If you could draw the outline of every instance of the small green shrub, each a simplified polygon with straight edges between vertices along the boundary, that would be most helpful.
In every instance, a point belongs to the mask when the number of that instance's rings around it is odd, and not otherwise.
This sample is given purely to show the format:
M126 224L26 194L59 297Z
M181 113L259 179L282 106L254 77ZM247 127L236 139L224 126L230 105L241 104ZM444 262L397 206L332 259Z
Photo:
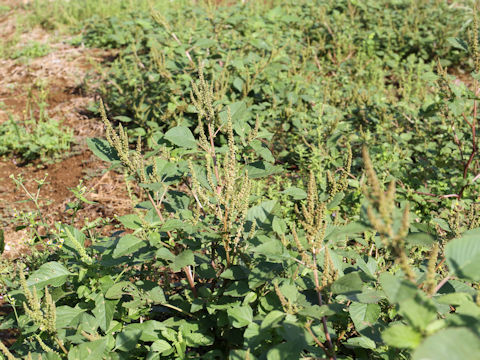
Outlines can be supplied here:
M124 173L133 213L118 218L117 231L105 237L96 225L110 222L104 218L77 228L65 223L52 230L41 263L28 264L28 272L19 263L15 274L1 279L6 298L15 311L4 318L1 327L18 329L20 336L11 348L0 347L7 358L40 356L46 359L349 359L475 360L479 352L480 280L480 227L478 209L477 84L480 59L477 12L468 24L469 10L440 1L372 1L351 1L255 2L227 7L183 3L163 11L118 13L118 17L89 20L83 39L88 44L121 49L118 57L105 74L101 90L112 124L102 103L98 108L106 128L106 139L89 139L89 147L98 157ZM444 69L447 64L472 75L472 85L462 84ZM84 200L83 191L77 188L73 216Z
M13 52L10 57L13 59L23 58L28 59L32 59L42 57L47 55L51 50L50 45L34 41L28 43L24 45L20 48L14 51Z
M40 158L45 159L59 156L69 150L74 138L72 130L61 126L58 120L49 118L47 110L48 105L46 101L47 93L44 88L40 87L38 98L30 93L23 120L15 120L14 116L10 115L8 120L0 125L0 155L17 155L24 160L28 161Z
M107 0L103 1L91 0L80 0L76 1L62 0L57 1L41 0L35 0L28 3L26 7L28 11L26 16L22 20L24 24L32 27L39 25L48 30L59 29L66 31L76 31L83 26L84 22L92 18L100 20L117 15L121 15L126 12L137 10L148 10L148 7L151 2L147 0Z
M441 94L439 81L448 82L465 103L468 91L447 73L442 80L438 78L437 65L454 67L468 74L474 67L474 60L455 39L471 39L472 24L466 20L471 16L469 7L453 7L442 1L382 1L352 2L348 1L292 2L277 3L251 2L229 6L206 6L183 3L165 10L146 13L139 11L87 22L83 40L88 45L120 49L119 55L105 72L99 89L112 119L126 126L132 138L142 137L147 146L154 147L159 134L180 123L194 130L196 112L189 104L192 80L198 76L197 62L202 62L206 76L215 83L215 101L235 104L235 110L247 108L242 122L252 128L257 117L272 137L266 158L271 154L278 162L302 172L309 168L317 173L335 172L345 155L343 150L348 142L354 153L351 181L358 181L361 171L360 155L362 144L368 143L377 171L400 180L399 195L412 202L412 212L429 222L451 206L450 189L459 191L464 185L462 162L452 131L452 119L447 120L439 110L447 99ZM454 125L467 154L471 142L467 122ZM347 208L358 209L360 196L351 194ZM475 198L476 190L470 185L464 195L470 202ZM318 184L323 190L329 185L325 178L318 177Z
M2 15L9 12L12 9L9 6L5 5L0 5L0 15Z
M127 133L120 125L116 132L103 111L107 140L91 139L88 144L93 152L114 166L122 166L129 182L136 182L145 192L140 199L132 198L136 205L132 214L117 218L128 232L118 232L109 237L98 236L91 228L79 229L64 224L55 234L60 250L45 255L45 263L25 275L21 266L15 279L8 281L8 300L16 310L3 322L20 330L20 337L10 349L0 348L10 358L42 355L54 359L146 359L301 359L316 358L339 359L474 359L478 351L478 292L480 249L477 245L479 229L474 229L448 242L444 233L423 223L411 222L408 203L397 201L394 180L385 188L375 171L366 147L363 156L366 179L360 186L364 194L360 215L345 217L341 204L355 188L348 180L352 158L350 154L336 173L329 176L329 188L324 191L317 186L315 173L311 172L305 189L292 187L284 192L295 206L290 218L283 218L281 207L288 204L255 196L252 190L267 177L282 170L263 159L265 149L252 144L265 139L258 124L245 134L244 141L236 142L245 109L234 112L235 106L216 103L213 88L200 71L200 81L193 84L192 103L197 113L197 137L183 125L171 128L158 139L156 151L143 154L141 142L132 151ZM443 347L445 341L455 341L455 346Z

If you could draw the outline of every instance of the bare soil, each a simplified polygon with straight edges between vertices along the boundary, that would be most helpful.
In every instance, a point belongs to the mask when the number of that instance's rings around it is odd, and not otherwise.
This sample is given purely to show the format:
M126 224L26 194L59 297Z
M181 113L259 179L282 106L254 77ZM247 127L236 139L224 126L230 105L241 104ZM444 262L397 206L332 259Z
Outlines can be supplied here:
M102 50L70 46L68 38L60 39L38 27L22 35L16 47L20 48L32 40L49 44L51 51L45 56L33 59L0 59L0 124L10 117L21 119L29 98L27 93L39 91L35 85L41 82L45 83L48 91L48 115L73 130L76 141L69 154L63 154L61 159L45 163L38 161L26 163L14 156L0 158L0 222L5 232L6 249L2 256L13 260L28 251L28 239L29 229L14 231L19 221L14 215L18 210L33 210L32 204L24 201L28 198L23 190L17 189L13 181L9 178L11 174L22 177L28 190L32 192L36 191L37 185L36 180L42 179L48 172L47 180L40 193L43 214L50 223L69 220L70 214L65 212L65 205L75 199L70 189L75 187L82 181L85 186L90 189L86 197L96 203L92 205L86 205L77 215L79 227L84 218L110 217L127 213L131 206L123 182L123 176L113 171L106 172L108 165L99 160L88 149L85 142L88 137L103 137L103 125L98 119L91 117L87 109L89 103L96 101L94 83L95 77L89 81L85 80L88 74L93 74L94 66L109 60L112 54ZM0 5L7 5L13 9L0 17L0 36L4 41L16 34L16 15L23 10L21 6L25 1L18 0L10 1L1 0Z

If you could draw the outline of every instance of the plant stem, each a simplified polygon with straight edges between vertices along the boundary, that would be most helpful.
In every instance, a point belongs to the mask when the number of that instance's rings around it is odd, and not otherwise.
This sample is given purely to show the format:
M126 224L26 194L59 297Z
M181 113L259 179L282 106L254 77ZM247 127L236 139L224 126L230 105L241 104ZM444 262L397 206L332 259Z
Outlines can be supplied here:
M214 171L217 182L217 192L220 196L221 191L220 178L218 168L216 153L214 143L214 137L215 137L211 122L207 124L208 127L209 137L211 149L211 154L213 162L214 167Z
M434 290L433 294L436 294L446 283L447 282L451 279L451 276L447 276L447 277L440 281Z
M323 316L322 319L323 328L327 342L328 346L328 350L327 354L330 360L336 360L335 350L328 329L326 316ZM315 285L318 298L319 305L322 306L323 302L319 281L317 264L316 255L316 250L314 247L312 250L313 255L314 269L313 267Z
M194 297L197 297L197 293L196 289L193 275L190 266L187 266L182 269L184 272L186 276L189 283L191 289L194 295ZM157 205L151 195L149 191L147 191L147 193L149 200L154 208L159 218L163 223L164 219L164 218ZM168 235L170 239L172 236L170 231L167 231L167 235ZM163 200L163 195L162 198Z
M57 343L63 352L68 355L68 351L65 347L62 341L57 337L55 337L55 339Z

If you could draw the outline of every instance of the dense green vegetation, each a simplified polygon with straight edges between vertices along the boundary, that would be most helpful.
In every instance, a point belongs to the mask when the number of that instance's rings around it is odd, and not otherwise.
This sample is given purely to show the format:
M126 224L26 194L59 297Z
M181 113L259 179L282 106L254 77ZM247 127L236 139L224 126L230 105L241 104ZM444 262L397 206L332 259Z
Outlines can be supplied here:
M117 57L103 69L98 91L103 101L95 108L106 126L106 139L95 138L88 141L91 151L125 175L133 206L131 215L118 217L118 232L102 237L99 218L79 229L64 222L34 238L49 250L37 254L26 264L6 264L2 279L6 299L16 310L2 320L1 328L17 328L20 339L9 349L1 347L6 358L79 359L446 359L476 359L480 349L480 236L478 202L477 102L480 58L477 10L471 2L374 0L240 2L226 6L184 1L135 5L130 1L111 1L112 14L104 6L96 17L93 0L50 4L34 2L35 19L45 27L81 32L74 43L117 50ZM84 198L77 192L79 208Z
M9 113L9 120L0 125L0 156L5 155L17 155L23 160L29 161L39 158L46 160L52 158L57 157L63 152L68 151L73 140L73 134L71 130L62 126L58 121L49 117L47 109L48 104L47 101L48 91L45 84L40 83L32 86L28 93L28 96L23 114L23 119L19 119ZM29 57L36 57L35 53L30 51L31 48L27 48L22 54Z

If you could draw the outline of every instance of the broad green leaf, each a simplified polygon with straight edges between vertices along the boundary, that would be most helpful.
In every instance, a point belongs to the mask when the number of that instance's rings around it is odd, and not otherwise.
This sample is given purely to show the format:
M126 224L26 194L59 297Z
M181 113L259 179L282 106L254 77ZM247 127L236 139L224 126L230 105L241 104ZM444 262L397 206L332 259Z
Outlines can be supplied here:
M375 278L375 274L377 269L377 264L376 260L372 257L361 256L360 254L355 254L355 255L351 257L355 260L355 266L356 266L360 269L366 274L373 278Z
M446 245L445 252L449 270L461 278L474 281L480 281L480 229L474 229L463 234L462 237L452 240Z
M97 138L87 138L87 144L90 150L98 157L102 160L109 162L119 161L119 157L117 152L106 140Z
M306 198L307 197L307 193L302 189L295 187L291 187L283 191L283 194L293 197L296 200L301 200Z
M438 303L451 305L458 306L473 303L473 299L471 294L465 293L457 292L459 293L455 293L447 294L436 297L436 300Z
M64 305L65 306L60 306L56 308L56 328L58 329L65 328L70 326L72 327L76 327L80 318L80 315L87 310L76 307L72 307Z
M265 161L257 161L247 165L246 168L249 178L254 179L265 177L276 174L280 173L284 170L280 167Z
M249 290L248 284L246 280L242 280L240 281L236 281L231 283L225 290L224 295L235 297L245 297Z
M447 38L447 40L453 47L464 51L467 52L469 51L469 47L468 45L463 39L459 38L449 37L451 38Z
M254 221L256 220L260 222L265 222L270 214L271 214L276 204L276 200L268 200L270 201L265 201L263 202L259 205L251 207L248 211L247 214L246 220L250 221Z
M291 348L294 348L300 352L304 348L308 345L305 339L305 330L302 324L298 323L295 318L293 319L284 321L277 331L283 338L286 342L286 343L291 345Z
M44 264L37 270L32 273L29 277L27 281L27 286L30 287L34 286L38 289L43 289L44 287L49 285L54 287L58 287L63 285L67 279L67 277L73 275L61 264L57 262L53 261Z
M131 254L142 247L146 245L145 241L131 234L127 234L120 238L115 249L113 253L113 258L118 258L127 255Z
M134 214L130 214L118 217L118 219L126 228L134 230L138 229L142 227L142 222L138 215Z
M136 290L136 286L130 282L128 281L122 281L120 282L115 284L109 288L105 295L106 298L111 299L119 299L125 294L129 294Z
M322 320L323 317L335 314L335 312L326 305L318 306L320 305L312 305L314 306L310 306L306 307L299 311L299 313L305 316L313 318L318 320Z
M423 232L411 232L405 239L408 246L413 246L430 247L433 245L434 241L434 237L430 234Z
M62 358L58 353L50 352L45 354L44 353L42 360L44 359L47 360L62 360Z
M353 301L354 301L365 304L371 304L380 302L381 300L385 298L385 297L384 293L378 290L368 289L364 288L362 292L361 293L357 293L345 294L344 296Z
M177 219L170 219L166 221L165 221L160 230L164 232L172 231L174 230L181 229L186 226L185 225L181 220Z
M225 279L236 280L240 280L247 279L248 277L248 269L244 266L238 265L234 265L232 266L221 273L220 277Z
M418 289L410 282L389 273L384 273L379 276L380 283L387 297L391 304L394 304L413 297L418 293Z
M478 360L480 352L480 337L466 328L449 328L440 331L429 337L417 348L412 357L413 360Z
M262 330L271 328L275 326L282 321L286 314L282 312L277 310L274 310L270 312L263 318L261 325Z
M419 294L413 298L407 299L399 303L399 314L403 316L412 326L418 329L423 330L432 322L437 319L437 313L436 308L432 300L428 298L422 294Z
M214 341L214 337L198 332L187 332L183 334L187 344L187 346L194 347L208 346L212 345Z
M271 239L271 240L264 243L252 249L251 250L255 253L263 255L269 257L273 258L277 258L283 254L283 250L284 250L283 246L280 241L275 239Z
M171 349L172 347L167 341L163 340L157 340L153 342L151 346L152 351L160 353L164 352Z
M357 222L351 222L344 226L335 227L326 237L326 240L334 241L338 241L345 240L346 237L350 237L358 234L370 229L370 228L361 223Z
M163 291L161 287L159 286L156 287L148 291L147 293L149 300L153 302L153 304L164 304L166 303L166 299Z
M422 340L422 335L411 327L409 326L398 323L389 326L386 330L382 332L382 339L387 345L392 346L398 348L409 348L414 349L419 345Z
M264 160L268 162L273 163L275 160L271 152L262 142L258 140L253 140L250 144L255 151L257 155L261 156Z
M197 143L190 129L184 126L178 126L171 129L166 132L164 137L169 141L174 144L180 147L194 149L197 147Z
M356 302L352 302L349 308L350 317L351 317L354 323L356 330L360 332L362 330L366 328L374 325L380 316L381 310L380 306L376 304L365 304Z
M157 258L165 260L172 261L175 259L175 256L171 251L164 247L162 247L156 251L156 254Z
M127 352L133 350L137 344L141 336L142 332L141 330L137 329L126 329L117 335L116 338L115 348L118 350Z
M376 345L374 341L366 337L362 336L358 337L349 338L345 343L347 347L359 348L370 349L375 349Z
M110 323L113 319L117 302L112 300L105 300L104 294L100 293L95 297L95 308L91 311L98 321L100 328L105 332L110 327Z
M284 220L280 218L275 216L272 223L272 227L275 232L280 235L286 234L285 233L287 229L287 226Z
M125 116L118 115L120 116L115 116L114 119L122 122L126 122L127 123L132 121L133 120L129 117Z
M172 264L170 266L171 270L175 272L179 272L183 267L187 266L192 265L195 263L194 256L193 252L190 250L186 250L181 253L175 257Z
M297 288L293 283L285 282L279 287L280 292L284 295L286 299L292 303L297 303L297 300L299 296L299 293Z
M215 40L206 38L200 38L195 42L194 46L202 48L209 48L214 46L218 43Z
M327 205L327 209L331 210L339 205L345 196L346 195L342 192L338 192L333 198Z
M238 122L242 122L246 117L248 114L246 105L244 101L240 101L228 105L228 110L227 109L220 112L219 116L220 120L223 124L227 122L228 120L228 111L231 111L230 112L231 119L234 126L238 124Z
M160 332L166 330L167 328L163 323L155 320L148 320L141 323L131 323L124 327L125 330L132 330L134 329L143 331L139 340L147 342L156 341L159 337Z
M284 360L299 359L300 352L301 351L292 346L292 344L286 343L282 343L274 346L268 351L266 359L269 360Z
M236 306L238 307L231 308L227 310L228 315L231 323L233 327L237 328L241 328L249 325L253 320L253 312L251 306Z
M244 82L240 77L236 77L233 82L233 86L238 92L242 92L244 84Z
M103 338L90 342L85 342L75 347L70 349L68 355L68 360L76 360L80 359L85 360L94 360L103 359L105 354L107 353L109 349L108 345L109 341L109 337L103 337Z
M84 313L80 314L80 318L76 328L76 331L81 332L82 330L87 332L88 333L93 334L97 332L98 330L98 322L96 318L92 315L86 312L82 312Z
M228 360L243 360L247 359L251 360L255 360L258 358L253 355L252 354L250 350L246 350L234 349L235 350L231 350L228 357Z
M363 285L363 280L358 272L353 272L348 274L341 277L334 282L331 289L334 294L339 294L357 292L361 292Z

